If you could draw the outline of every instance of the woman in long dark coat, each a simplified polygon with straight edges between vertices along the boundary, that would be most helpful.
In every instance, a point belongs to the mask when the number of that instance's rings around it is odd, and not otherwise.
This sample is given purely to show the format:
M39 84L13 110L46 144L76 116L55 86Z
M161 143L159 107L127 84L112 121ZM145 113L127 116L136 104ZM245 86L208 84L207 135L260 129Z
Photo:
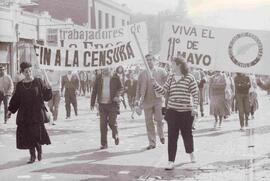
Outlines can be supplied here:
M37 151L37 157L39 161L42 159L42 145L51 143L48 134L44 125L45 119L45 114L46 108L43 102L50 100L52 96L52 91L48 81L45 77L45 82L38 78L34 78L32 75L31 63L24 62L20 64L21 72L24 74L25 78L17 84L15 92L11 99L8 109L8 117L10 117L12 112L13 113L18 111L16 121L17 127L16 140L18 149L29 149L30 155L30 160L26 163L32 163L36 161L36 157L35 148Z

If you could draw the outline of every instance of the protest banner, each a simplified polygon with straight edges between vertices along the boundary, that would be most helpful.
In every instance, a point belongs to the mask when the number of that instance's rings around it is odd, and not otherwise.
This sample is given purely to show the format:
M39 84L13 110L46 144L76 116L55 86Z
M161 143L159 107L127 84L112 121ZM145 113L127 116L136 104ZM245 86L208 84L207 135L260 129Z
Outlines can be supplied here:
M270 32L265 31L217 28L205 26L185 25L174 23L167 23L165 27L163 39L162 43L161 60L170 61L171 57L183 56L191 66L198 67L208 70L215 70L233 72L239 72L259 74L270 74L269 66L270 54Z
M100 69L108 67L113 67L117 66L122 65L136 64L141 57L136 42L127 42L127 43L105 49L84 49L64 48L60 48L36 45L34 47L36 54L37 60L39 63L40 68L44 69L65 70L82 70L86 71L91 70Z
M54 40L59 41L53 46L45 46L35 45L34 48L41 68L60 70L88 70L101 69L107 67L113 67L123 65L137 64L141 60L140 51L133 34L136 33L137 37L140 43L143 54L148 54L147 31L145 23L138 23L127 26L111 29L84 29L80 28L68 29L58 29L58 37L55 37L55 30L54 33Z
M117 45L124 44L130 41L135 41L133 35L135 32L140 42L142 49L144 53L148 53L147 32L146 24L143 22L140 23L138 23L111 29L84 29L80 28L66 29L59 29L58 34L58 46L67 48L88 49L103 49L112 47Z

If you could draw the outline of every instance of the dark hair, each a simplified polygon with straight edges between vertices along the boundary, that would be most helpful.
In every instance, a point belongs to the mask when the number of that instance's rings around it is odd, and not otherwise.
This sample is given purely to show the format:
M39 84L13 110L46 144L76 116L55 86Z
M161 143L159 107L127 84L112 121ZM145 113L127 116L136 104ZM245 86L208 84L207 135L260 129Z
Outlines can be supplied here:
M185 76L187 76L189 72L189 67L187 63L185 61L183 57L176 57L178 58L173 58L175 59L171 60L175 62L177 66L180 65L180 72Z
M119 66L116 68L116 73L118 73L118 74L123 74L125 70L124 69L122 65ZM119 72L122 71L122 72ZM121 70L122 69L122 70Z
M150 52L149 54L146 54L145 57L146 58L150 56L151 56Z
M24 72L25 69L33 66L32 65L32 64L28 62L22 62L20 65L20 72Z

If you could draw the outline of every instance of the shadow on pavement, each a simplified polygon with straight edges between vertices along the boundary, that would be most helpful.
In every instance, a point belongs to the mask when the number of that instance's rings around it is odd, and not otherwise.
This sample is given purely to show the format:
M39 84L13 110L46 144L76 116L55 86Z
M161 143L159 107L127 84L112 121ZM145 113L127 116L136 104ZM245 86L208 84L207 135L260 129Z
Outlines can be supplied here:
M99 149L92 149L90 150L86 150L78 152L74 152L58 153L47 153L43 154L43 159L47 159L61 157L65 157L77 155L83 154L96 151ZM20 160L8 162L4 164L0 165L0 170L9 169L17 167L29 165L25 162L29 161L29 157L31 156L26 156L28 157L21 158Z
M208 128L206 129L199 129L193 132L194 133L194 137L213 137L221 135L228 134L235 132L239 132L241 131L237 129L235 130L226 130L218 129L214 130L213 128ZM249 130L252 129L254 130L254 134L269 134L270 132L270 126L260 126L262 127L250 128L249 128L242 132L245 134L242 136L249 136ZM202 135L195 135L199 133ZM201 134L203 133L208 133L206 134Z
M72 164L44 169L33 171L36 172L44 172L50 174L50 173L67 174L82 174L91 176L92 178L82 180L85 181L135 181L144 176L147 171L152 170L151 175L157 177L164 179L164 180L174 178L183 178L193 177L199 171L193 171L184 169L180 169L176 168L170 171L165 171L164 168L159 168L144 166L122 165L116 165L94 164L90 164L84 163L82 164ZM103 176L103 178L93 178L94 175L99 176ZM151 176L146 176L147 178Z
M53 162L56 163L64 163L74 161L84 161L91 160L91 162L101 161L106 160L113 157L128 155L140 153L146 151L146 149L134 150L118 152L98 151L100 150L98 149L95 150L91 152L86 152L90 154L87 154L79 155L76 158L72 159L68 159L61 161Z

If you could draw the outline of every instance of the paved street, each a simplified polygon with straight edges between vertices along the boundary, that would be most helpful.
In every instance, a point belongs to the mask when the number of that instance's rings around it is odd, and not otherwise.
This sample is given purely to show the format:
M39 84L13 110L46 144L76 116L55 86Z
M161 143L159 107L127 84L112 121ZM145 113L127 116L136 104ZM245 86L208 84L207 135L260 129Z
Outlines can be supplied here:
M62 99L60 106L60 117L55 126L51 125L46 125L51 138L52 144L48 146L43 146L43 160L30 165L26 164L29 158L29 154L27 150L16 150L16 134L15 115L12 116L7 125L4 125L1 116L0 131L0 181L27 180L28 181L46 180L69 181L69 180L110 181L162 181L166 180L203 181L270 181L270 146L269 142L270 134L270 110L269 112L270 102L269 97L262 93L259 100L260 106L259 110L256 112L254 120L250 120L250 129L241 132L237 115L234 114L225 120L222 129L213 130L213 117L206 116L199 121L198 128L194 133L196 163L189 163L189 155L185 154L181 136L178 145L178 149L176 161L176 168L171 171L164 171L167 161L167 143L163 146L158 139L157 148L149 151L145 149L148 144L145 125L143 116L136 116L134 120L131 119L129 110L123 110L118 119L119 127L120 145L116 146L111 138L111 131L108 132L109 149L103 150L99 150L100 143L99 122L96 112L89 112L89 98L79 97L79 117L72 116L71 120L65 120L64 103ZM167 127L165 123L165 131Z

